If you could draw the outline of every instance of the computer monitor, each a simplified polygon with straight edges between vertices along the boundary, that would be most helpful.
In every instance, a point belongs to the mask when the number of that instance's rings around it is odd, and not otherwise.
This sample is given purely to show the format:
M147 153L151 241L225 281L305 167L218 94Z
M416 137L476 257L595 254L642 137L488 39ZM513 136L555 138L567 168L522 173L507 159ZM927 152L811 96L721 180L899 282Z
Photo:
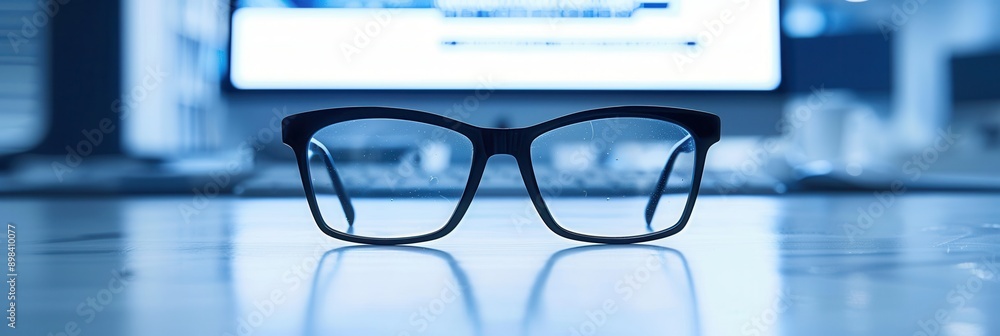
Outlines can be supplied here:
M491 88L506 90L635 90L734 91L775 89L781 82L779 0L355 0L242 0L237 2L232 18L230 80L234 88L248 90L327 90L331 89L392 90L471 90L490 82Z

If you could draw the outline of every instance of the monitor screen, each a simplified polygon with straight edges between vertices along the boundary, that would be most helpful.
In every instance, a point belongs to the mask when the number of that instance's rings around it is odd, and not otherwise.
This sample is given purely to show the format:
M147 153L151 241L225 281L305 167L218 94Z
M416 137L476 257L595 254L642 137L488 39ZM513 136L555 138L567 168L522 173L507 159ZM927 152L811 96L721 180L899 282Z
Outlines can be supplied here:
M778 0L349 0L240 0L232 16L230 80L237 89L444 89L465 90L489 86L495 89L536 90L773 90L781 80Z

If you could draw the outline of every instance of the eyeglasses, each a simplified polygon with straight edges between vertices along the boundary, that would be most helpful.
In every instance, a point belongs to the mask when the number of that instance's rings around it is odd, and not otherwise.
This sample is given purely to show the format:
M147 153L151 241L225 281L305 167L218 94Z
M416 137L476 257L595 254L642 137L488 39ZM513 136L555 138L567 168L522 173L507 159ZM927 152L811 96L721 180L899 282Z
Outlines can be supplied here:
M514 157L531 201L546 226L559 236L584 242L618 244L651 241L676 234L684 228L694 207L709 147L720 139L720 119L714 114L685 109L648 106L622 106L578 112L526 128L500 129L478 127L432 113L386 107L353 107L312 111L286 117L283 121L283 142L294 150L310 210L321 231L332 237L356 243L387 245L418 243L444 237L458 225L479 188L488 159L495 154L508 154Z

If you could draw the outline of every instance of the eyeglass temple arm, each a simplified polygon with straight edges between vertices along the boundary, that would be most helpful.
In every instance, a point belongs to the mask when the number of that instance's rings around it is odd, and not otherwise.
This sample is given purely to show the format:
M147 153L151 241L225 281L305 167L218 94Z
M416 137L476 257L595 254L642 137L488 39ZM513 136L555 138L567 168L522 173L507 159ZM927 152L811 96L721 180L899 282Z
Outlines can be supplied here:
M326 165L328 173L345 214L348 224L353 225L355 214L351 201L341 180L333 162L333 158L331 152L320 142L315 139L311 139L311 144L320 149L323 153L323 158Z
M680 153L689 153L695 150L694 142L692 136L688 135L679 141L671 148L670 155L653 190L645 210L645 218L648 226L651 222L657 206L662 195L665 192L670 173L672 172L674 163Z

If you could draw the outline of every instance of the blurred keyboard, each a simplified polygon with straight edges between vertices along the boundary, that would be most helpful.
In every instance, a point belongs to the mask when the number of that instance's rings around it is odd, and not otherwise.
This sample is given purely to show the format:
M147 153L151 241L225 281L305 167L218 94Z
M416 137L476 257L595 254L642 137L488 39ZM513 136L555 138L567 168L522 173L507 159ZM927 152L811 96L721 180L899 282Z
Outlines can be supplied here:
M430 179L422 177L401 178L390 167L361 170L354 174L343 172L341 178L345 180L360 179L368 182L364 196L373 197L390 195L391 191L401 188L408 189L459 191L465 188L465 172L455 171L446 171ZM300 196L304 194L298 168L293 164L281 163L259 168L254 176L243 181L234 188L234 193L241 196ZM502 160L493 159L489 164L478 188L477 195L484 196L520 196L526 193L524 185L519 169L513 160ZM718 181L729 175L723 172L706 171L703 178L701 190L702 194L759 193L772 194L784 191L785 185L775 179L764 176L750 176L740 187L718 185ZM636 172L625 174L595 174L575 179L569 183L597 193L606 190L620 190L635 189L637 181L655 181L659 172L640 173ZM542 179L556 174L555 169L549 170L535 170L536 175ZM657 176L638 176L642 174L657 174Z

